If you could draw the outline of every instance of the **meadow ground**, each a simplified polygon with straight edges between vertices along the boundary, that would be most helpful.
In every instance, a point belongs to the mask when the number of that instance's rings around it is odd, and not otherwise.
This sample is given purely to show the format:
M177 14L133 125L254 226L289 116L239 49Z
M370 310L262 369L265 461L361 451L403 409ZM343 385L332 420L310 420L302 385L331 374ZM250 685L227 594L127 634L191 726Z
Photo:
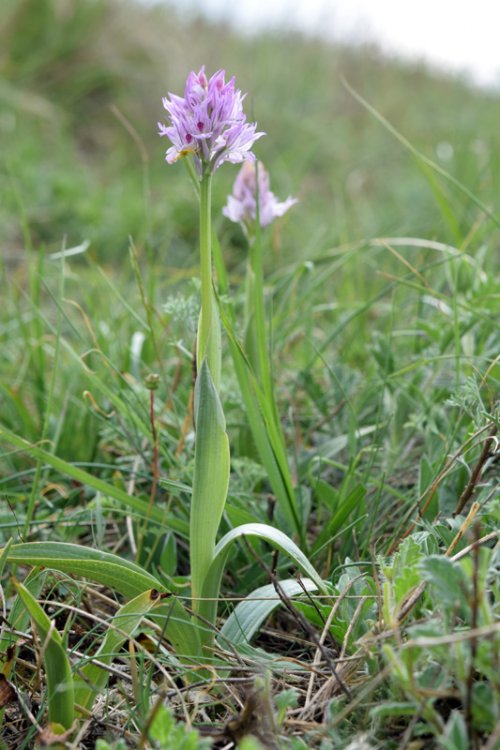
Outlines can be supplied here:
M429 748L494 750L500 742L498 635L498 407L500 372L500 165L499 94L386 58L373 48L344 48L275 32L252 38L159 8L109 0L6 0L0 8L0 291L0 511L2 606L0 706L3 747L144 748ZM190 524L196 440L193 424L193 359L199 304L198 198L182 162L167 166L156 125L167 91L182 93L187 73L204 65L209 73L224 67L247 95L244 109L266 134L255 147L281 200L293 194L300 202L262 233L265 327L256 345L272 369L271 388L252 360L244 310L250 275L245 235L221 211L239 168L226 164L214 176L212 204L223 337L220 395L231 451L229 490L217 536L232 541L213 618L201 614L191 592L194 534ZM242 524L259 524L261 539L249 531L235 539ZM221 436L213 431L207 439L206 456ZM150 590L171 594L160 606Z

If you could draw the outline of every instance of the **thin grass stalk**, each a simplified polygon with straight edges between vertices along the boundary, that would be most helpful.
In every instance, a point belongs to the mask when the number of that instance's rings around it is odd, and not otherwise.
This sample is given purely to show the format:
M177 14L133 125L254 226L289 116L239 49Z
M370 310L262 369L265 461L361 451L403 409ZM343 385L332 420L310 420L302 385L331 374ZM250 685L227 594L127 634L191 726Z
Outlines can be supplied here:
M40 440L42 445L48 434L54 396L60 350L60 345L63 317L59 307L55 340L53 364L49 384L48 393L45 393L44 367L43 372L39 372L39 384L43 390L44 402L43 419ZM23 528L23 538L28 538L31 522L33 518L43 472L42 459L38 458L36 464L34 479L28 501L28 505ZM59 299L64 300L64 255L60 263ZM33 282L31 288L32 299L38 306L39 300L39 292L40 282L37 283L36 292ZM37 273L42 277L44 256L43 251L39 257ZM40 343L42 338L42 329L40 320L34 316L37 326L37 336ZM41 354L42 359L40 361L45 362Z
M262 252L262 242L260 221L259 172L259 166L258 161L255 168L256 172L255 180L256 190L256 218L253 238L249 238L249 261L250 283L247 287L247 307L249 315L254 320L255 328L256 357L252 364L260 381L267 399L273 411L277 415L271 371L269 352L267 346L268 337L266 330L263 271Z

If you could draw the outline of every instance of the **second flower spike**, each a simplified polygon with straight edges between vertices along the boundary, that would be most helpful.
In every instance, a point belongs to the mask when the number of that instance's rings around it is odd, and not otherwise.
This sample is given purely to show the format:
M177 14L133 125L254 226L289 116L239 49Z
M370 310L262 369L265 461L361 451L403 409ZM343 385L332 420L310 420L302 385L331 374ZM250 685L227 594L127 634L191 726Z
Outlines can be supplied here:
M258 175L259 219L261 228L271 224L274 219L285 214L291 206L298 202L296 198L289 197L281 203L270 189L270 178L262 163L258 162L258 168L251 162L245 162L237 175L233 188L233 192L228 198L227 204L223 209L223 214L232 221L243 225L246 230L250 230L257 217L257 171Z

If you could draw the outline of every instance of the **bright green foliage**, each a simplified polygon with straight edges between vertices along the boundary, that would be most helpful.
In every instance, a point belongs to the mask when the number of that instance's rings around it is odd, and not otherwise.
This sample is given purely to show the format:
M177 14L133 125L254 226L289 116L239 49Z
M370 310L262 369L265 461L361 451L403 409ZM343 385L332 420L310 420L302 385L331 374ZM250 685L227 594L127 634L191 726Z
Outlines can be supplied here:
M455 614L468 621L470 610L471 584L462 564L453 562L444 557L438 555L429 557L422 561L419 567L422 577L429 583L432 595L435 600L440 602L453 618Z
M51 454L35 445L30 444L4 427L0 424L0 437L9 443L25 451L29 454L46 462L56 470L72 477L77 481L87 484L104 495L116 499L126 507L158 521L164 520L160 510L154 508L150 509L145 501L128 495L120 488L99 479Z
M236 338L229 318L223 314L222 319L229 338L229 344L240 389L252 435L262 462L268 474L269 480L278 501L279 514L284 520L289 531L294 531L303 537L303 525L301 521L284 446L282 433L276 413L273 393L265 393L258 381L245 352Z
M425 621L408 627L408 642L399 646L385 644L384 652L394 680L414 711L418 710L424 723L422 729L438 737L444 748L468 747L470 730L488 734L493 731L499 708L497 699L494 695L498 677L492 667L498 647L498 635L495 631L493 611L484 593L495 567L490 550L481 550L478 568L475 572L470 560L456 562L438 555L422 556L417 566L428 583L419 612L420 616L427 614ZM442 735L437 695L458 688L463 705L470 701L472 721L468 730L460 711L452 711ZM479 641L474 651L468 632L472 625L472 590L475 585L478 594L474 627L486 629L491 636ZM405 710L396 710L388 703L381 706L379 711L401 715ZM468 677L471 670L481 678L472 686L468 686ZM406 577L401 569L399 576Z
M263 750L263 745L255 738L251 736L247 736L242 739L238 746L242 750Z
M409 594L421 582L421 575L418 568L418 564L422 557L421 548L413 538L409 537L401 545L398 551L388 564L381 563L381 571L384 577L383 592L384 596L383 607L385 623L389 627L396 622L397 617L402 605Z
M219 595L223 571L226 565L230 548L235 540L242 537L254 537L263 539L284 553L298 567L311 578L318 589L324 593L328 593L328 588L306 556L289 537L279 530L265 524L243 524L228 532L218 543L214 550L212 562L206 573L202 591L202 596L207 599L201 603L200 612L209 622L214 622L216 614L216 599Z
M221 369L221 335L219 318L212 285L212 217L211 192L212 178L210 174L204 174L199 184L199 224L201 299L200 315L197 336L197 347L196 360L199 367L205 360L209 369L216 390L220 389Z
M307 514L300 513L291 475L275 392L270 346L271 335L266 317L264 291L263 260L263 247L260 224L257 216L253 236L249 241L245 285L244 322L244 354L232 338L231 351L253 437L262 461L269 473L271 485L277 496L279 521L284 520L290 532L296 534L304 545L304 529L307 524ZM260 198L255 202L258 209Z

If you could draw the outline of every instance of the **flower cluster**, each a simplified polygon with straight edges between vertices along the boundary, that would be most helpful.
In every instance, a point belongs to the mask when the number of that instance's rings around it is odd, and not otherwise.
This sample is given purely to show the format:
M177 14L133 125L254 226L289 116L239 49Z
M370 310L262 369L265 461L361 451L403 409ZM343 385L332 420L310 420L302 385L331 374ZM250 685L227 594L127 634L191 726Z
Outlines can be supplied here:
M163 105L169 115L170 122L168 126L158 122L159 135L168 137L173 145L166 152L167 163L172 163L187 155L193 154L199 174L206 168L211 174L225 161L239 163L246 160L253 161L255 157L251 149L256 140L265 134L256 131L256 123L246 123L246 116L243 110L243 96L240 90L235 89L234 77L226 83L224 70L219 70L208 80L203 66L198 73L191 72L187 78L184 97L180 97L170 93L169 97L163 97Z
M256 212L257 202L256 198L257 190L256 169L254 164L246 162L242 167L236 178L233 188L233 193L229 197L226 205L223 210L223 214L232 221L240 223L248 229L256 219ZM274 219L283 215L292 206L297 203L297 199L289 197L284 202L279 202L275 195L271 192L269 174L264 168L261 162L258 162L258 171L259 220L262 227L269 225Z

